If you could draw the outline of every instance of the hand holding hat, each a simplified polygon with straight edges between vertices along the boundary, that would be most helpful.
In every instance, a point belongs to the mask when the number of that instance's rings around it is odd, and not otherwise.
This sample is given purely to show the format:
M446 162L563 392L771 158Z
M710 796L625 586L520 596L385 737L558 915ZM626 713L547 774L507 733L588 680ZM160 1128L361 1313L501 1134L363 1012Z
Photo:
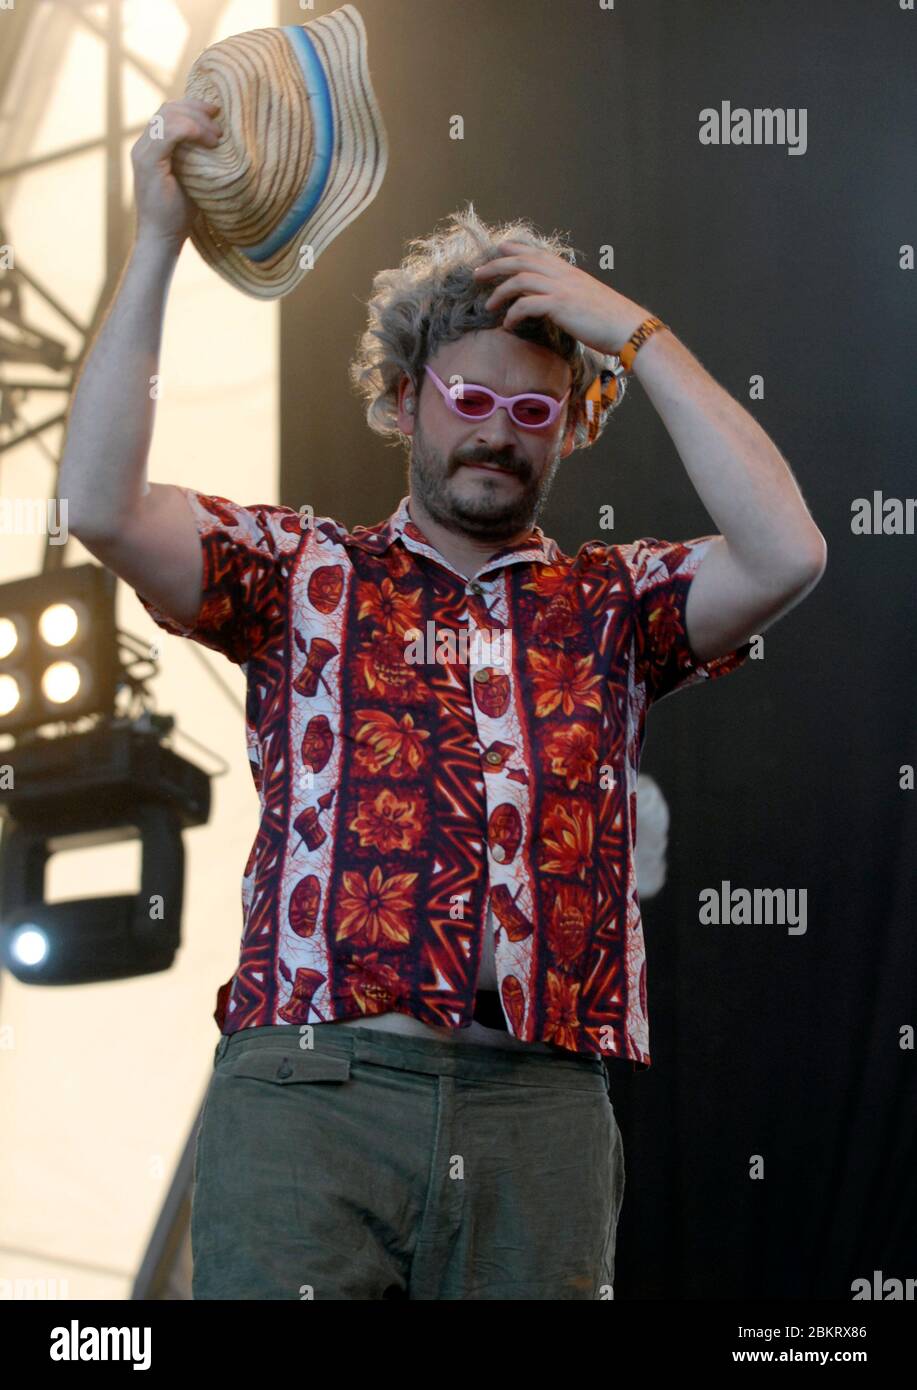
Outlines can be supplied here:
M387 167L387 136L369 77L365 28L358 10L350 3L304 25L259 29L232 36L205 49L192 66L185 87L185 97L219 104L223 137L212 147L184 141L175 146L171 164L177 181L198 210L189 235L203 258L230 283L253 297L272 299L287 295L310 269L323 249L369 206L379 190Z

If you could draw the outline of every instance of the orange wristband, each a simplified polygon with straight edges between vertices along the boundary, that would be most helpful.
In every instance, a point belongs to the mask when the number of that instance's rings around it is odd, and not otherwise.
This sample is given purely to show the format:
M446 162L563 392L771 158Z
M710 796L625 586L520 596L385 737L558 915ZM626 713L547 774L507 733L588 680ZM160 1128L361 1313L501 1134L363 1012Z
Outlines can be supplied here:
M638 350L653 334L661 329L667 329L668 325L664 324L659 318L653 316L646 319L631 336L628 341L617 354L626 373L632 373L634 359Z

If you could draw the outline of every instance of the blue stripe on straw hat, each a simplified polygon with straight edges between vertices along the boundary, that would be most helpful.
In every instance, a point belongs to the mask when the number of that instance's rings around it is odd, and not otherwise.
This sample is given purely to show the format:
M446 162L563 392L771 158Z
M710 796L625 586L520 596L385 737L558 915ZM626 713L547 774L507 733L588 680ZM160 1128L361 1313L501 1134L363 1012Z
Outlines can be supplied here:
M269 258L286 245L304 225L319 203L328 180L334 147L334 124L330 90L321 62L313 44L302 26L283 26L302 69L313 127L314 156L306 184L293 206L272 234L255 246L238 249L251 260L259 263Z

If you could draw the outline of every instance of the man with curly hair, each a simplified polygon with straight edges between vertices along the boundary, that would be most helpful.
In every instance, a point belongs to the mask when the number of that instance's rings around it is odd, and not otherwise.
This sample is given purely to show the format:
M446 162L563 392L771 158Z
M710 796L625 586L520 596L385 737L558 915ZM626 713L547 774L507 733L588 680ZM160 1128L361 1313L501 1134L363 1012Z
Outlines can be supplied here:
M491 229L469 207L376 278L352 379L366 399L368 426L410 447L410 490L387 521L349 531L333 519L145 482L150 423L145 383L156 362L167 287L188 223L158 160L138 161L138 234L130 264L75 398L61 478L75 535L134 588L159 626L217 650L247 672L246 735L262 818L243 876L244 929L238 970L217 996L220 1037L197 1146L192 1218L195 1298L589 1299L610 1297L624 1172L621 1138L608 1091L606 1061L650 1066L645 955L634 867L636 784L646 711L655 699L739 667L757 635L811 590L825 566L825 545L776 446L655 315L578 267L571 249L519 222ZM535 525L561 460L598 438L630 375L639 377L721 533L682 542L587 543L569 557Z

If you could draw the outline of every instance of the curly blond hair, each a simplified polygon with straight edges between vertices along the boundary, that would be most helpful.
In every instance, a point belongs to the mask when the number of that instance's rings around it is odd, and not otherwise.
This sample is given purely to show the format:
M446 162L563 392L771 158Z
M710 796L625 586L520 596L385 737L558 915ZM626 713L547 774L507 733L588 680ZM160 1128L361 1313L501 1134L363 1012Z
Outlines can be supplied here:
M398 386L404 372L419 392L425 364L443 344L457 340L466 333L500 326L513 299L487 311L483 303L507 276L475 281L473 269L498 255L498 243L510 238L551 251L575 265L576 252L556 235L542 236L525 220L489 226L478 217L470 200L465 209L451 214L442 230L408 242L409 251L398 268L380 270L373 279L371 297L367 303L368 320L349 368L350 381L365 401L368 427L380 435L394 436L393 444L409 442L397 425ZM571 336L546 316L521 319L510 331L525 340L547 347L571 365L572 377L567 423L575 418L574 447L581 448L588 442L582 400L596 374L616 360L596 351ZM610 418L610 411L598 432L597 439Z

